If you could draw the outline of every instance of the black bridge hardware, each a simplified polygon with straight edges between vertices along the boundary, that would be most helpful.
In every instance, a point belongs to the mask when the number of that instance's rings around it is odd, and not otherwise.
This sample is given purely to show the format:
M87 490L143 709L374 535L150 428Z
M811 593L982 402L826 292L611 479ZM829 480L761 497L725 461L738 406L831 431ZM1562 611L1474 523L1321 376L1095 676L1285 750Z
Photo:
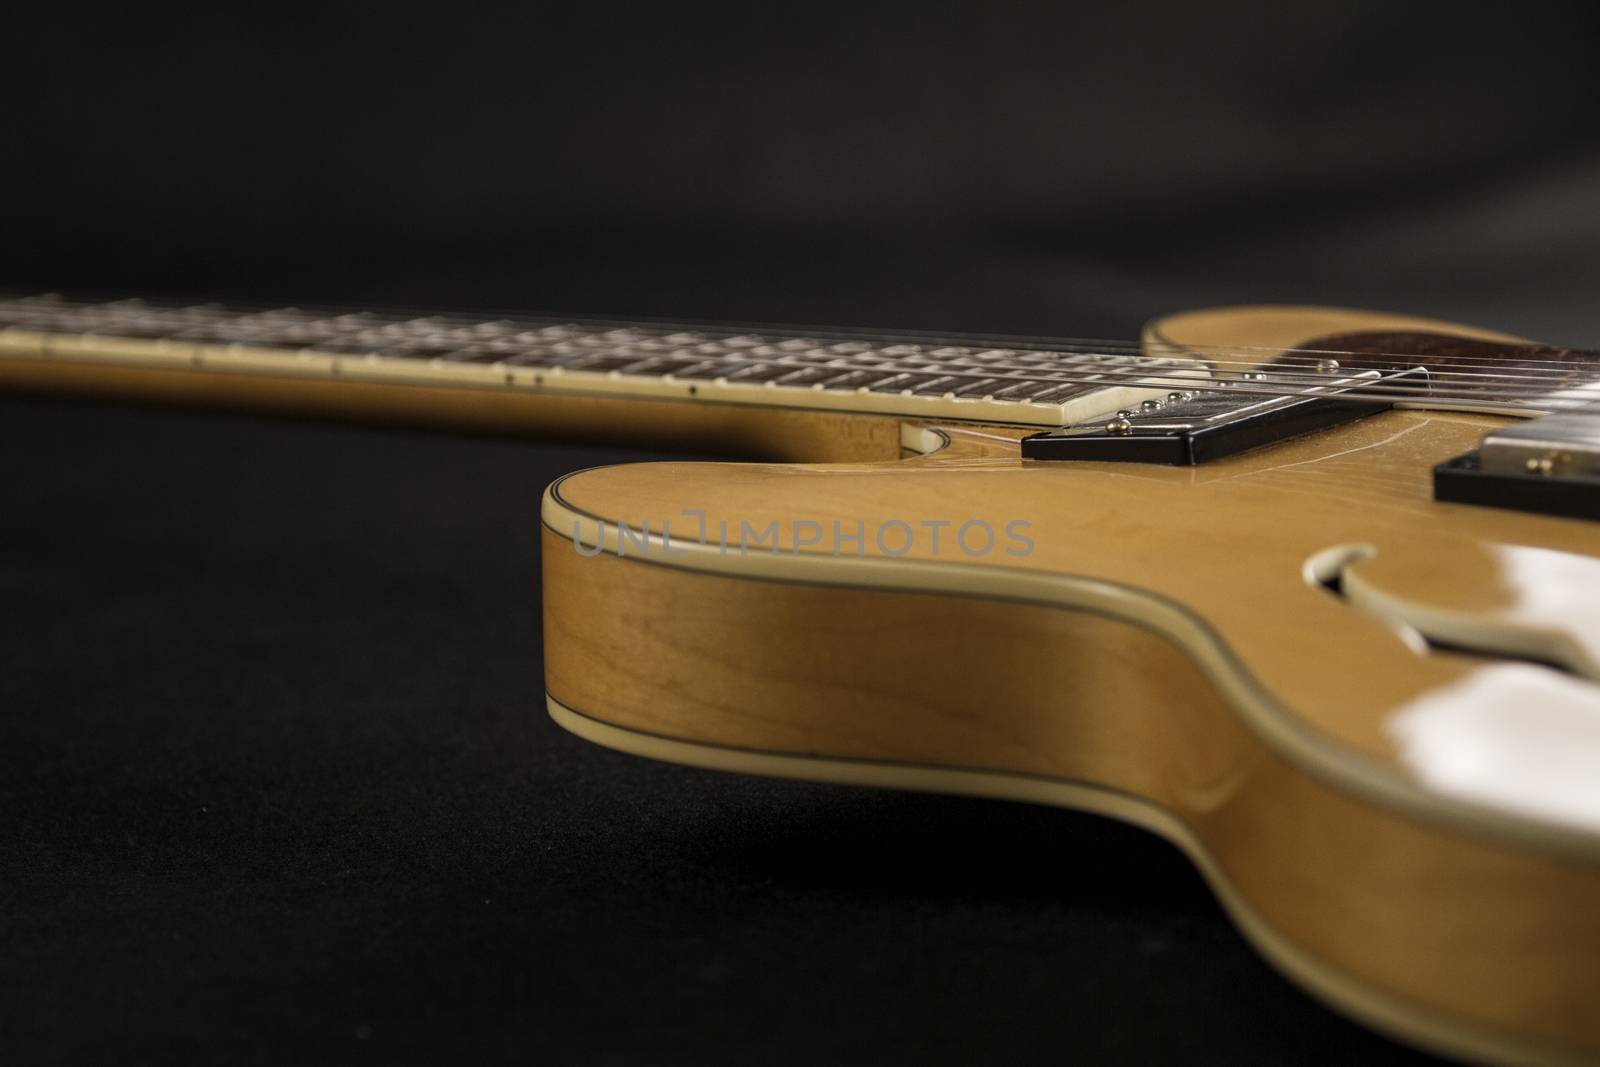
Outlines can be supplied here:
M1437 501L1487 506L1563 517L1600 520L1600 405L1511 424L1488 433L1478 450L1439 464L1434 470L1434 496Z
M1145 401L1137 411L1123 411L1093 422L1031 435L1021 440L1021 455L1026 459L1156 463L1176 466L1195 465L1373 414L1392 406L1390 401L1370 399L1372 388L1395 389L1398 397L1425 395L1427 384L1426 371L1418 367L1388 373L1376 371L1342 374L1312 388L1281 396L1260 393L1266 386L1248 378L1204 381L1209 388L1171 392L1165 400ZM1342 395L1349 392L1366 394L1359 398Z
M1600 520L1600 477L1527 473L1500 473L1483 470L1479 453L1475 451L1444 462L1434 468L1434 496L1437 501L1492 507L1563 517Z

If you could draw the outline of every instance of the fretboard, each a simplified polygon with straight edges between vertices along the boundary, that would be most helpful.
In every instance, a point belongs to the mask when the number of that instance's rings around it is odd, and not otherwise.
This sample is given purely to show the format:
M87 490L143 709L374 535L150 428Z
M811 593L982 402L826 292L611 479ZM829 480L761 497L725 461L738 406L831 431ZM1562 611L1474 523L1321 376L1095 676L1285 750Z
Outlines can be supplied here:
M933 419L1049 426L1066 425L1167 395L1172 388L1171 363L1118 352L887 336L853 336L779 329L754 330L538 317L492 318L276 308L258 311L214 305L161 305L137 301L86 302L39 296L0 300L0 357L251 375L664 399L921 416Z

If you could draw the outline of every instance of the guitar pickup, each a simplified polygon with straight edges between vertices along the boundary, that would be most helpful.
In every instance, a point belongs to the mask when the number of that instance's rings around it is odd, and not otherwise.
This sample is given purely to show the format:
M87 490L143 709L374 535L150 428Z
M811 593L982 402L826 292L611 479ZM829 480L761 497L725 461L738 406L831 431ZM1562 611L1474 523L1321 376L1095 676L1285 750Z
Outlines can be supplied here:
M1124 410L1103 419L1023 437L1020 452L1025 459L1056 461L1138 462L1180 466L1195 465L1354 420L1391 407L1394 399L1415 399L1427 394L1427 372L1420 367L1395 371L1333 372L1325 382L1312 377L1326 373L1299 366L1269 367L1260 373L1208 382L1205 389L1172 391L1165 400L1147 400L1136 410ZM1281 394L1267 392L1279 385L1294 391Z

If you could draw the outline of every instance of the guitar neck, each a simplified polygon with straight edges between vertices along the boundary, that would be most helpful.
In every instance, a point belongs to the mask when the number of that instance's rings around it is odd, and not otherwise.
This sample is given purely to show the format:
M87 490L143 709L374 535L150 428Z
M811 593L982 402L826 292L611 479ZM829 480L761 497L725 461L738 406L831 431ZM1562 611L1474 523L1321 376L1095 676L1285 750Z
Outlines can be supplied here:
M487 318L453 315L159 305L140 301L84 302L44 296L0 300L0 383L260 407L310 414L362 414L374 405L403 421L453 424L548 418L552 400L607 402L596 410L613 419L671 404L676 419L715 425L730 408L1055 427L1164 395L1171 385L1142 385L1129 370L1147 363L1138 355L980 341L845 335L785 329L742 329L541 317Z

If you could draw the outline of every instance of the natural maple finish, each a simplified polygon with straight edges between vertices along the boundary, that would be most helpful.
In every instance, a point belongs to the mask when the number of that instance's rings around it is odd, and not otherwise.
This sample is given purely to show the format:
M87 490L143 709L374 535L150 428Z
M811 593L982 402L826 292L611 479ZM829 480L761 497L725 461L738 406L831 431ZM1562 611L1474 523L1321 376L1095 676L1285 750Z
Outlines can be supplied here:
M1495 661L1423 648L1404 623L1428 627L1453 612L1492 636L1497 627L1582 644L1598 637L1593 614L1540 615L1536 573L1511 566L1506 550L1542 552L1600 576L1600 539L1591 523L1432 502L1432 465L1473 448L1497 416L1398 410L1196 468L1020 461L1013 431L947 428L945 450L901 463L731 465L666 463L597 469L563 479L546 498L546 681L555 706L624 732L596 737L652 754L656 737L718 750L800 758L776 773L807 774L804 761L846 761L1045 777L1147 801L1177 821L1170 835L1197 854L1248 933L1302 982L1363 1019L1428 1046L1492 1062L1579 1063L1599 1056L1600 842L1590 833L1438 793L1403 766L1392 724L1397 709L1489 670ZM795 522L932 519L1029 520L1037 549L1027 558L935 556L925 542L891 560L868 538L863 559L790 543ZM573 551L573 528L592 547L596 518L658 529L687 508L703 509L711 526L779 523L779 552L619 557L617 542L592 559ZM1393 610L1364 610L1307 576L1344 560L1344 578ZM1351 316L1321 316L1310 334L1351 328ZM1274 320L1258 344L1294 344ZM1236 341L1250 316L1230 315Z

